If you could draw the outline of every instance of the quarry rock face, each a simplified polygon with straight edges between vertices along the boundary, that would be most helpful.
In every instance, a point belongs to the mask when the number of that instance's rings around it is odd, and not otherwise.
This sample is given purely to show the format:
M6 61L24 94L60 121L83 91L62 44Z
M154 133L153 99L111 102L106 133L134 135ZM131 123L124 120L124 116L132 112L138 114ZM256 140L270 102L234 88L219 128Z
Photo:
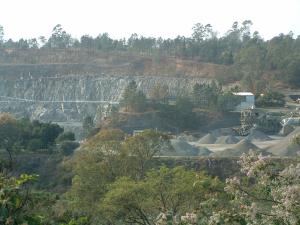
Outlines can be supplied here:
M209 82L209 80L197 77L179 77L157 76L127 76L129 75L111 76L99 73L93 75L83 74L78 74L74 75L70 74L65 75L50 73L44 74L34 71L33 72L26 70L25 74L20 71L4 71L0 69L0 112L8 112L13 114L18 117L27 117L44 121L60 122L81 121L85 116L90 115L96 119L104 117L111 105L116 104L120 101L124 90L130 81L135 80L139 88L147 95L153 86L158 84L162 85L166 84L169 88L169 92L171 96L176 96L186 91L191 91L193 86L196 82L200 83Z

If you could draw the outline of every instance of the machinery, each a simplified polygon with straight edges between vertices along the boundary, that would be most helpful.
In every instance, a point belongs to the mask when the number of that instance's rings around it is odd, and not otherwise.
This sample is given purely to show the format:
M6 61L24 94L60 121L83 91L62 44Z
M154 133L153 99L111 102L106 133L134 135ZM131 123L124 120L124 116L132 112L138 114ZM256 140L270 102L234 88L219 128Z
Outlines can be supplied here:
M250 130L254 127L256 119L256 114L254 109L248 108L250 109L245 109L241 111L240 118L240 127L234 129L237 134L241 136L247 136L250 132Z

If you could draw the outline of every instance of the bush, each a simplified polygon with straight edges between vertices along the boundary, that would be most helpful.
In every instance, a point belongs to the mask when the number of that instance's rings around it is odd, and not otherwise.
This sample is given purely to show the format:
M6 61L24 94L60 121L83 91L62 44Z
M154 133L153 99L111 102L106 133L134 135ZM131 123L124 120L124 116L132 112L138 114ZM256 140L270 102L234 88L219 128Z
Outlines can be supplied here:
M61 143L60 148L61 153L66 156L73 154L74 150L80 146L81 145L77 142L73 141L65 141Z
M285 104L284 96L282 93L269 91L269 92L266 93L257 97L256 102L256 106L261 107L283 107Z
M66 141L75 141L75 134L72 132L68 131L68 132L61 133L56 139L56 143L60 143Z
M235 95L230 92L227 92L221 95L218 95L217 102L217 108L221 111L225 112L226 111L230 111L234 110L237 105L239 104L240 100L239 96Z
M292 140L292 144L300 145L300 135L297 135L293 137Z
M29 141L27 148L28 149L33 151L41 149L44 147L43 144L42 140L38 139L33 139Z

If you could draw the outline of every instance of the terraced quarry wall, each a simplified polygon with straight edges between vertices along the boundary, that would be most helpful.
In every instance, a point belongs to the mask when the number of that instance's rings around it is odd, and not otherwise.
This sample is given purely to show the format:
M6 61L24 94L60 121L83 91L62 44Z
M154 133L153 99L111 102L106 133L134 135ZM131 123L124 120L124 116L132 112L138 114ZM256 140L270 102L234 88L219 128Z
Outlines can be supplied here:
M90 115L96 119L104 115L110 105L116 104L120 101L124 89L130 81L135 80L139 89L148 94L152 87L157 84L164 84L168 85L170 94L175 96L181 93L185 90L191 91L194 83L209 82L209 79L196 76L141 76L126 74L111 74L108 68L94 65L76 64L54 64L36 65L0 65L0 111L12 113L18 117L27 117L43 121L64 122L76 122L81 121L85 116Z

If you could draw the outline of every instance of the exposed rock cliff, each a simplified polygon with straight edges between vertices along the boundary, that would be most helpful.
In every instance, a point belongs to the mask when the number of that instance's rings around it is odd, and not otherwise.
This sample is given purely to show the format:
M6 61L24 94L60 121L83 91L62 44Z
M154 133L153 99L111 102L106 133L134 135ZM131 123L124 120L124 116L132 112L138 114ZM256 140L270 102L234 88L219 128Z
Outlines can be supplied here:
M175 96L181 93L185 90L191 91L193 85L197 82L209 82L208 79L197 77L179 76L175 77L169 76L139 76L117 75L112 76L106 75L100 68L96 68L88 74L77 74L80 70L80 66L72 67L73 66L49 65L41 66L37 65L31 66L26 65L12 66L1 66L0 67L0 111L12 113L19 117L27 117L44 121L62 122L73 121L81 121L85 116L90 115L96 119L104 115L108 105L117 103L121 98L123 90L131 80L135 80L139 88L147 94L155 84L167 84L171 95ZM73 68L77 69L76 73L72 73Z

